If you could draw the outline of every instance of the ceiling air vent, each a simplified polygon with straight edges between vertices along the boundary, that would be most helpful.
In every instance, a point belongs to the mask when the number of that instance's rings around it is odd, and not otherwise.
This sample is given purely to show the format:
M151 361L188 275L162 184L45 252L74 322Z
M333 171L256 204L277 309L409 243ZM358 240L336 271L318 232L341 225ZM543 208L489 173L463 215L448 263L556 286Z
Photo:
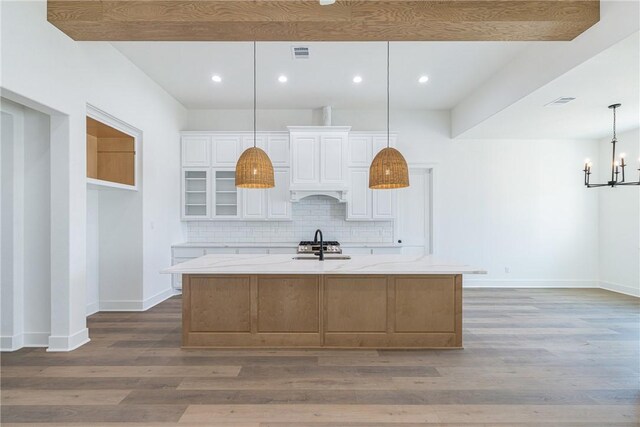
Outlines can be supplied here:
M304 46L292 46L292 55L294 60L303 59L309 59L310 53L310 51L308 47Z
M546 106L557 106L566 104L576 99L575 97L561 97L556 99L545 105Z

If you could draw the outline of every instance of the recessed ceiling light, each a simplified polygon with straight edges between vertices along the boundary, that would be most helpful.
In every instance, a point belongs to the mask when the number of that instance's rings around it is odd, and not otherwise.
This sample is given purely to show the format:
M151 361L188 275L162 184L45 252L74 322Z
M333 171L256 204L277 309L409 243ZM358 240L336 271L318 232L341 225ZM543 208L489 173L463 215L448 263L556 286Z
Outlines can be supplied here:
M220 76L216 74L215 73L212 77L212 81L216 83L220 83L222 80L221 76Z
M423 84L427 82L428 82L429 78L427 75L423 75L418 79L419 83Z
M364 80L363 79L361 76L357 75L353 77L353 82L356 83L360 83Z
M278 77L278 81L281 83L286 83L288 80L287 76L283 75L281 75Z

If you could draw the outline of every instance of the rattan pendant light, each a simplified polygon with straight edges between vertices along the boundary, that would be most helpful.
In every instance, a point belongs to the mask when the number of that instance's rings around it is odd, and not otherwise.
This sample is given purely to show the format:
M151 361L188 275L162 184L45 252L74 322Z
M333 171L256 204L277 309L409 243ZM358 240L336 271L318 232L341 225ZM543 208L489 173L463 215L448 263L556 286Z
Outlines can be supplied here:
M256 116L257 107L256 100L256 43L254 40L253 47L253 82L254 96L253 115L254 145L242 153L236 165L235 176L235 181L236 187L243 188L257 189L272 188L275 186L274 177L274 171L272 163L266 152L256 146L257 137Z
M390 129L389 125L390 109L390 103L389 60L389 42L387 42L387 147L378 152L371 164L369 172L369 188L377 190L380 189L392 189L409 187L409 178L407 162L400 152L394 148L390 147Z

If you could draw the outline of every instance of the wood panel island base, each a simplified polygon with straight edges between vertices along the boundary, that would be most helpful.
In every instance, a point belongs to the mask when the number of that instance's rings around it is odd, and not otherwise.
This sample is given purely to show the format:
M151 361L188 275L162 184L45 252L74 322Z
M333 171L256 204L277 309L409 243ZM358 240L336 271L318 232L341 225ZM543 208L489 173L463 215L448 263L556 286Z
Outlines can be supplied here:
M183 272L183 347L251 347L284 348L300 347L357 348L462 348L462 273L483 273L464 266L457 266L458 271L450 265L437 264L429 257L385 256L363 256L348 260L305 261L293 260L287 255L246 256L241 255L209 255L169 268L165 272ZM393 273L403 267L403 273ZM255 270L265 270L256 275Z

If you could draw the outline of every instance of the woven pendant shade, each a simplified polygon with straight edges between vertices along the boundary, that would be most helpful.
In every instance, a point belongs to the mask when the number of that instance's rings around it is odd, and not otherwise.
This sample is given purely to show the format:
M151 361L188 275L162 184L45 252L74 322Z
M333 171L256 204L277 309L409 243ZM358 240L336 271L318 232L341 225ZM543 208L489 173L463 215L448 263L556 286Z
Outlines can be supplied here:
M394 148L387 147L380 151L375 157L371 164L369 171L369 189L391 189L409 187L409 180L408 167L406 161L400 152Z
M266 152L259 148L255 147L251 147L244 151L237 162L235 174L235 181L236 187L245 188L272 188L275 186L274 179L274 170L271 161Z

